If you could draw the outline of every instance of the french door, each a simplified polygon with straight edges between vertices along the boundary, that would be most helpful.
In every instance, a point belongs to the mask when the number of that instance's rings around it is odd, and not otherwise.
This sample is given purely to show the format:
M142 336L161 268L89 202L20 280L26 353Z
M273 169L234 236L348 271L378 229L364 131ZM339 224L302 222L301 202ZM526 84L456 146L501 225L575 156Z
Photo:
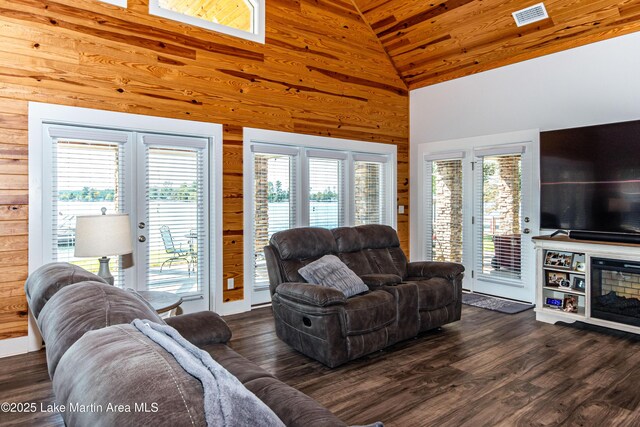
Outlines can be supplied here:
M474 138L446 143L450 147L461 148L461 151L432 152L425 154L422 175L424 209L421 222L424 238L423 259L438 261L458 262L464 264L466 270L463 287L468 290L506 298L532 302L535 296L534 289L533 247L531 237L537 229L537 219L533 214L536 210L533 196L535 176L533 137L528 141L511 136L499 135L495 140L504 144L491 144L491 137Z
M473 242L474 263L473 268L473 291L519 300L531 301L531 295L533 271L532 236L531 182L530 159L525 145L474 151L474 163Z
M147 290L177 293L187 299L190 311L209 309L209 288L206 284L209 273L209 267L208 222L209 193L207 168L208 156L208 139L193 137L150 134L137 134L137 190L135 216L131 221L135 224L137 244L136 250L137 278L138 288Z
M79 258L74 255L76 217L80 215L96 215L105 207L108 213L129 213L136 242L133 256L111 257L111 267L116 286L121 287L177 293L183 297L185 311L203 310L209 308L210 292L208 284L210 248L208 232L209 228L209 138L204 138L143 133L51 124L43 127L47 140L42 152L50 161L43 166L45 181L43 188L43 205L51 207L44 213L43 226L52 231L43 233L42 246L46 249L44 261L67 261L97 273L98 265L96 258Z

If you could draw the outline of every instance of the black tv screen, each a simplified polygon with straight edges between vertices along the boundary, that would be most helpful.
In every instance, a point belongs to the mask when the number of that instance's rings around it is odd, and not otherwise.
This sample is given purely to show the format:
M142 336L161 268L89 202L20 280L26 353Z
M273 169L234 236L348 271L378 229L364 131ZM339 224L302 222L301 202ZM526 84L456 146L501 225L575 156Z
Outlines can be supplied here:
M541 228L619 233L640 233L640 121L619 123L553 131L541 132L540 139L541 205Z

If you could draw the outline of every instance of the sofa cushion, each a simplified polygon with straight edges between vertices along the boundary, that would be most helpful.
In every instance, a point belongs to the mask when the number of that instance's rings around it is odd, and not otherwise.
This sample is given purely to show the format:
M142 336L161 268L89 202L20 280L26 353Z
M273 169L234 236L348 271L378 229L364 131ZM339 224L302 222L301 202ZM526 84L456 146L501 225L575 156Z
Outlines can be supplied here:
M369 287L373 289L383 286L392 286L398 284L402 282L402 278L400 276L392 274L368 274L366 275L362 275L361 278L365 283Z
M362 241L360 237L360 233L353 227L340 227L330 230L336 242L337 252L352 252L361 251L363 247Z
M427 280L421 280L416 282L418 289L419 310L432 310L444 307L456 301L454 285L449 281L442 278L435 277Z
M245 383L245 387L253 393L261 400L268 405L273 412L289 427L319 427L323 426L330 427L346 427L346 424L314 400L294 388L289 386L274 378L264 377L252 380ZM253 420L253 425L259 426L260 422L257 420Z
M104 328L116 324L127 324L137 318L146 319L158 323L165 323L138 295L107 284L96 282L81 282L63 288L54 295L41 311L38 322L46 346L49 374L53 377L60 359L70 347L88 331Z
M61 289L67 286L80 282L88 281L106 283L103 279L96 275L85 270L78 266L64 262L56 262L43 265L30 274L25 283L25 291L30 309L36 319L38 319L40 312L47 302L50 299Z
M315 260L320 259L319 258L313 258L302 260L297 259L283 260L279 262L282 268L282 276L283 282L304 282L306 281L304 277L300 275L299 270Z
M118 325L87 333L70 348L61 359L53 381L53 387L57 403L67 405L71 403L88 407L102 405L103 410L99 413L88 411L65 411L61 413L67 426L160 426L206 426L203 399L203 387L199 380L187 373L176 361L173 356L158 345L145 337L131 325ZM131 404L131 411L105 410L109 404ZM134 411L134 402L140 405L146 404L147 411Z
M400 245L399 239L396 231L391 226L376 224L360 225L353 228L359 235L361 244L363 249L374 249L395 247L399 247Z
M273 234L270 240L270 244L274 246L283 260L298 259L317 258L327 254L336 253L336 244L332 234L329 230L323 228L311 227L303 227L278 232Z
M393 323L396 315L396 302L391 294L381 290L377 290L369 293L348 299L342 312L343 320L342 324L344 328L343 332L345 336L359 335L375 331Z
M367 275L368 274L372 274L374 270L372 268L366 255L363 251L358 251L354 252L342 252L338 253L338 256L343 263L350 269L359 276Z
M378 249L368 249L364 251L372 268L372 274L391 274L403 277L402 273L397 268L388 248L380 248Z
M326 255L321 258L307 265L298 271L310 284L317 284L336 289L340 291L348 298L369 290L362 280L337 257L334 255Z

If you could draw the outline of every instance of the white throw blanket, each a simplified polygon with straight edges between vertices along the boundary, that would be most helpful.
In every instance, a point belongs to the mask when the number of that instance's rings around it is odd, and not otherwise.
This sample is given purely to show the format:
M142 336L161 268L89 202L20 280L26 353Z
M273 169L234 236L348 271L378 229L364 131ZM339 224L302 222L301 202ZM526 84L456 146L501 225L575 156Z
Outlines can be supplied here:
M234 376L218 363L212 359L209 353L196 347L179 334L175 329L167 325L162 325L146 320L135 319L132 323L139 331L170 353L186 372L201 381L204 391L204 398L205 418L209 427L253 427L257 425L268 427L284 426L280 419L274 414L272 410L252 393Z

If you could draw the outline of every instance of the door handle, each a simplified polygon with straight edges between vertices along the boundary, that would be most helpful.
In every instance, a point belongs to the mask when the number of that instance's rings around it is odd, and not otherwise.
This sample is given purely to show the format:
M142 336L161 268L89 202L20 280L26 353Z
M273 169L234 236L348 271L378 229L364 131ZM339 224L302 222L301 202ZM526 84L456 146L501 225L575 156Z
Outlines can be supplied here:
M146 241L146 237L141 235L141 236L138 237L138 241L140 242L144 242Z

